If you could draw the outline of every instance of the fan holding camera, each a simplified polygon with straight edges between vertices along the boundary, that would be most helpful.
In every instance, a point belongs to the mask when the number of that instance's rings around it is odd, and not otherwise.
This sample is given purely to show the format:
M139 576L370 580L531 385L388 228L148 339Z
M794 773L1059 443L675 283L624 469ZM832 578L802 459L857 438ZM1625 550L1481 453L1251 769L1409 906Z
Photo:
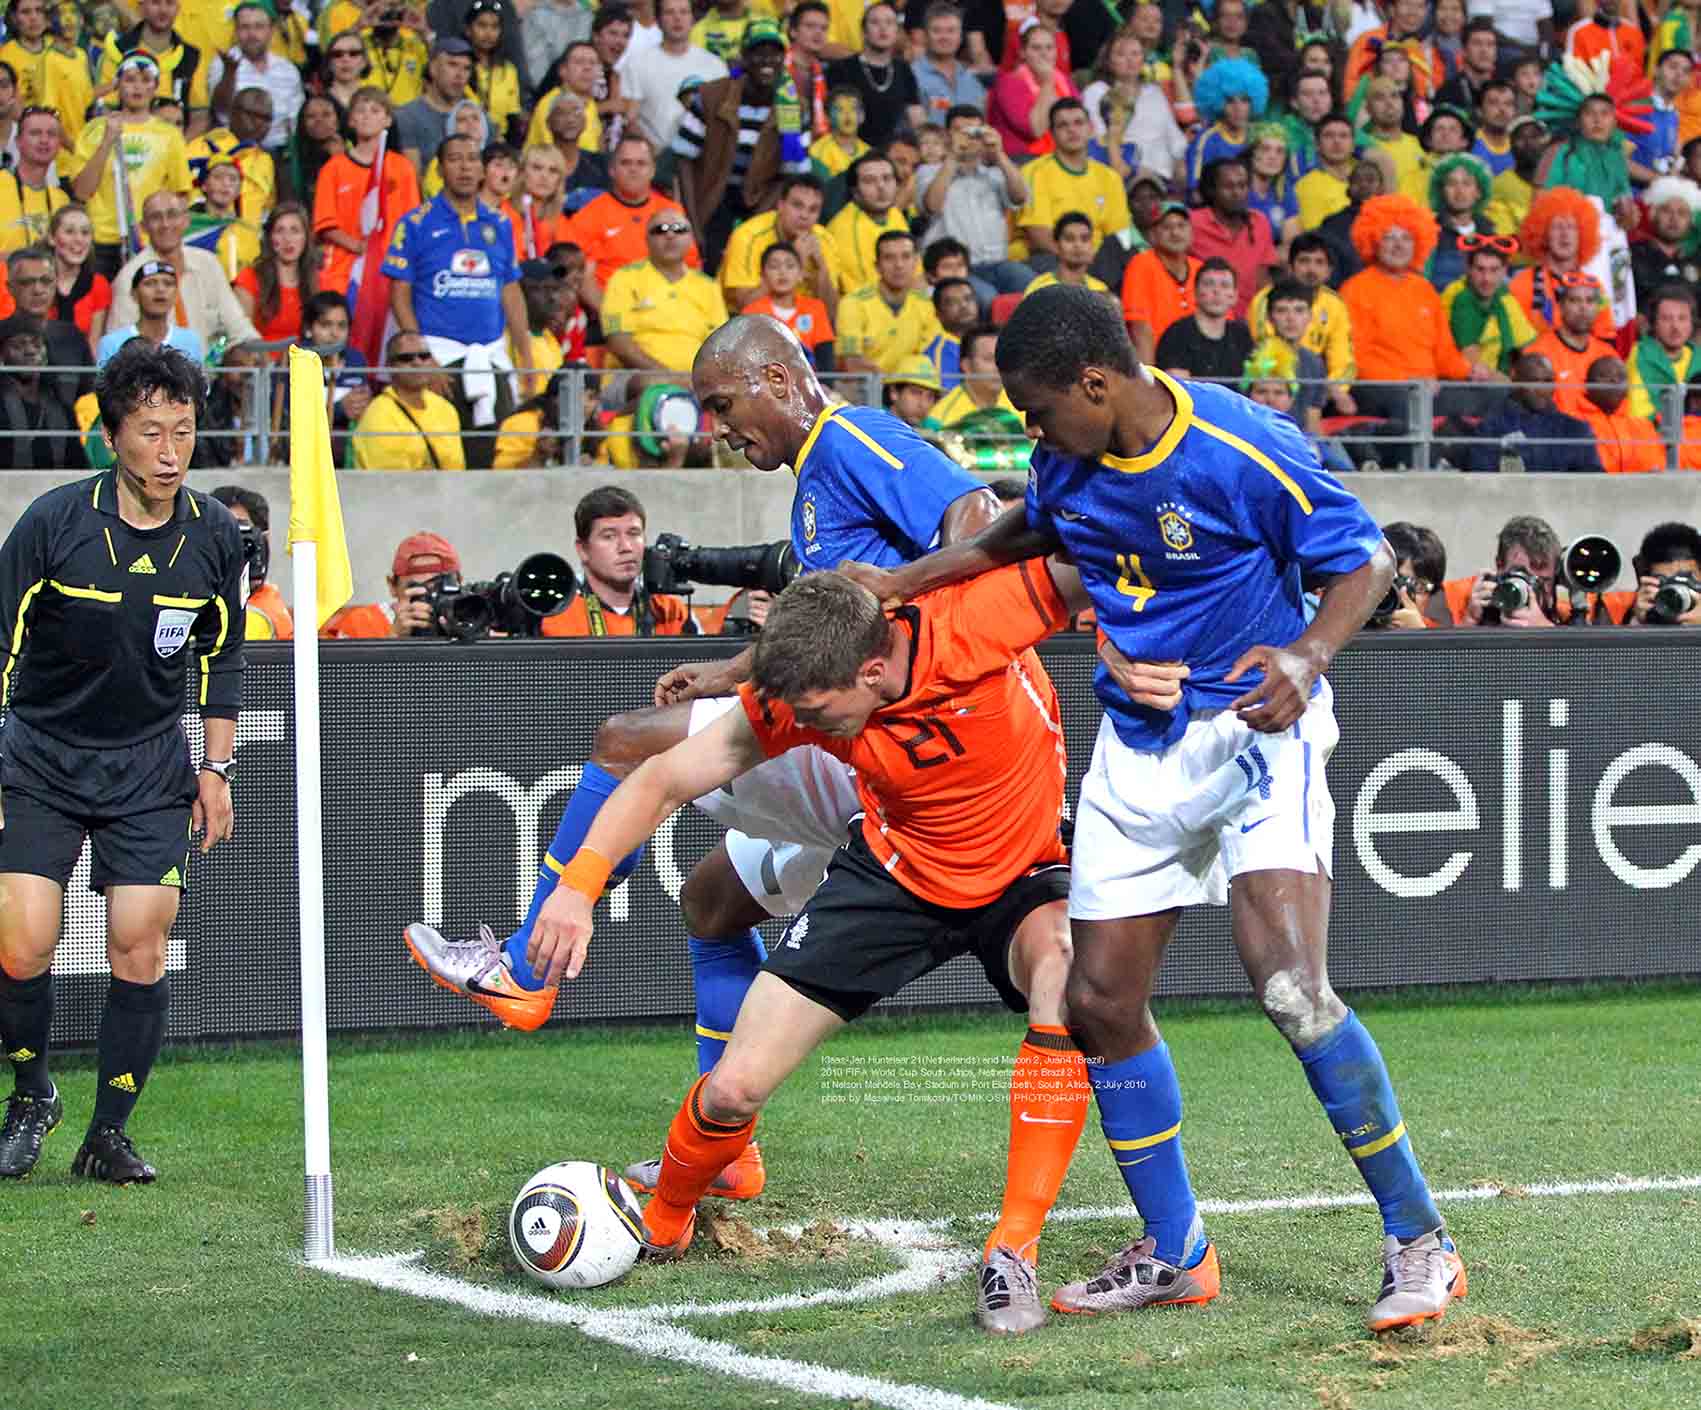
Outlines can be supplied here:
M695 635L699 631L684 599L654 585L646 571L646 514L640 501L626 489L603 485L584 496L575 507L576 550L582 568L582 591L560 613L543 618L540 635L551 637L655 636Z

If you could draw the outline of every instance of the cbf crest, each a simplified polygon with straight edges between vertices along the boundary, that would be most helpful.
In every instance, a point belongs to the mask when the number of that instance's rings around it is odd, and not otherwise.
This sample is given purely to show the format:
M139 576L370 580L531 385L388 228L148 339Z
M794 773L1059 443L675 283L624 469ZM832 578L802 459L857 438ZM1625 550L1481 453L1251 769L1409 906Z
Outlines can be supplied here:
M805 541L812 543L816 537L817 527L817 511L812 499L806 498L802 504L801 513L801 520Z
M1192 549L1194 542L1192 527L1182 506L1174 502L1166 502L1159 505L1157 523L1166 549L1173 553L1180 554Z

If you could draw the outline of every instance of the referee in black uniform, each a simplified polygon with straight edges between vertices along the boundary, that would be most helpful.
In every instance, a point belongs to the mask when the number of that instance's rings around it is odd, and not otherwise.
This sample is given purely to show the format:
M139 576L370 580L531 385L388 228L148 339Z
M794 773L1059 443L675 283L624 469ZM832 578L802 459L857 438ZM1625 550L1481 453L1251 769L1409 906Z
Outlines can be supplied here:
M238 524L225 506L184 486L206 390L201 370L175 349L151 347L138 338L107 363L96 387L104 438L117 458L114 470L49 491L27 507L0 549L0 667L9 708L0 746L0 1042L16 1076L0 1131L0 1177L27 1176L64 1108L48 1070L52 959L59 939L64 891L86 836L92 838L91 888L105 893L111 982L98 1037L98 1084L89 1131L73 1162L72 1174L119 1183L153 1181L156 1170L138 1156L124 1127L163 1043L168 995L164 966L168 933L178 912L194 829L203 830L202 852L232 833L228 777L241 695L246 560ZM193 636L199 649L193 684L205 725L205 759L196 770L181 724Z

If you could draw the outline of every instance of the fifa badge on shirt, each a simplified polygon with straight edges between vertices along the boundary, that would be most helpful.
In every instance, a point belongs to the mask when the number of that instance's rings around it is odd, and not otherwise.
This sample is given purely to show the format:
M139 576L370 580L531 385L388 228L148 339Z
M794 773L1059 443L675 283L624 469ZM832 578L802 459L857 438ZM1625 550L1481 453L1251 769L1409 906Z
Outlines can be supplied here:
M1192 530L1182 506L1173 502L1166 502L1159 505L1158 524L1162 538L1169 552L1166 556L1178 556L1192 548L1194 540Z
M168 659L177 653L188 641L190 631L197 614L194 610L174 608L162 608L156 623L153 645L158 656Z
M802 508L801 515L804 535L806 542L813 542L815 538L817 529L817 518L816 509L812 500L805 498Z

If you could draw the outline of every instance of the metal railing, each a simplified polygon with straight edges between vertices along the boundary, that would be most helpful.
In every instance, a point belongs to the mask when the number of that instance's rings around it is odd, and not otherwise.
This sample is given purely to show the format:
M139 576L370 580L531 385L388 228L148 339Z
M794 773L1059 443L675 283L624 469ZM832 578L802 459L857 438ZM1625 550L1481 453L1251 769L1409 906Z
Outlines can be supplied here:
M1450 467L1453 455L1487 443L1500 451L1499 470L1541 470L1541 446L1595 444L1593 438L1522 438L1504 441L1471 435L1470 419L1509 405L1511 384L1454 382L1358 382L1353 391L1375 388L1404 409L1398 415L1359 420L1316 438L1349 458L1354 468L1427 470ZM531 399L521 393L556 379L555 423L534 431L502 430L499 425L465 426L461 437L520 437L557 443L553 454L538 457L534 468L577 466L594 459L611 437L634 434L606 424L615 412L631 408L634 385L669 381L689 389L690 373L641 373L573 367L556 370L526 369L496 375L510 378L510 405ZM272 464L286 444L287 373L275 364L215 368L210 377L226 387L221 402L236 412L229 425L202 424L199 440L243 443L231 460L240 464ZM1681 469L1686 386L1656 388L1660 417L1656 428L1667 472ZM883 383L904 380L861 372L838 372L821 378L837 396L862 405L882 405ZM67 404L94 384L95 368L52 366L33 368L0 367L0 374L38 375L56 380ZM3 451L4 442L55 436L82 437L85 433L74 425L70 428L0 428L0 464L15 459ZM340 446L354 440L413 440L417 431L361 432L350 427L335 434ZM419 367L355 369L374 396L382 391L390 372L418 373ZM717 445L701 449L690 468L741 463ZM1457 402L1473 407L1452 430L1436 430L1437 411ZM982 430L974 440L1021 450L1028 437ZM451 378L489 376L443 368L441 390L452 393ZM1331 391L1342 384L1321 379L1293 379L1298 386Z

